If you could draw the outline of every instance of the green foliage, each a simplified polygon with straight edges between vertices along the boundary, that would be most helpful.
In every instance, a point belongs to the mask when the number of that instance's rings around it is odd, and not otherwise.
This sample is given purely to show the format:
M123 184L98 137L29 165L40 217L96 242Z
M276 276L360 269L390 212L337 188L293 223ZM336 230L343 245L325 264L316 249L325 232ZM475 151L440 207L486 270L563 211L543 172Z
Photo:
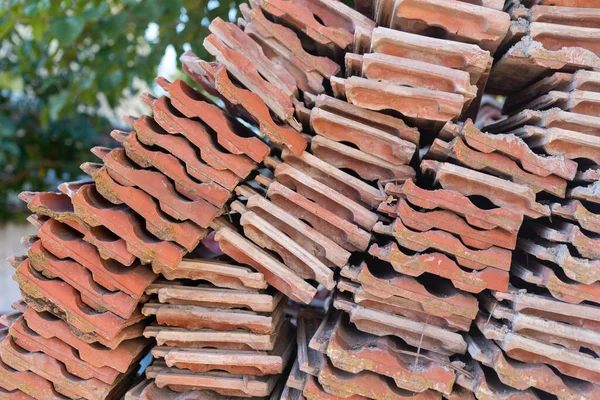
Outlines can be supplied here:
M201 43L208 32L208 22L216 17L229 20L240 1L194 0L0 0L0 220L11 214L7 206L21 189L43 190L54 183L47 175L50 170L57 178L74 179L77 175L80 162L90 158L88 148L99 143L99 137L107 136L108 122L97 115L102 97L111 109L116 107L124 96L135 95L134 78L149 83L156 77L158 66L168 45L172 45L179 57L188 47L201 57L208 57Z

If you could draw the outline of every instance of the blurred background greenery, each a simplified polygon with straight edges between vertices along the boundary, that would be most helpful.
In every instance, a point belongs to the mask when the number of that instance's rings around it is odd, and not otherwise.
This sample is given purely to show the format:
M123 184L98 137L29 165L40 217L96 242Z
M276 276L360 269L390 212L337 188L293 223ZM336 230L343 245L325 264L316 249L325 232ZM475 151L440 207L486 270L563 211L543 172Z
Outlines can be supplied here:
M88 150L96 144L108 144L110 127L119 123L120 114L131 110L122 103L137 97L140 91L146 90L157 75L159 65L169 64L173 73L177 73L175 60L188 48L200 56L207 57L201 43L208 32L209 21L218 16L226 20L236 21L238 0L167 0L0 0L0 221L21 219L25 209L15 196L22 190L54 190L59 182L76 179L81 176L80 163L95 159Z

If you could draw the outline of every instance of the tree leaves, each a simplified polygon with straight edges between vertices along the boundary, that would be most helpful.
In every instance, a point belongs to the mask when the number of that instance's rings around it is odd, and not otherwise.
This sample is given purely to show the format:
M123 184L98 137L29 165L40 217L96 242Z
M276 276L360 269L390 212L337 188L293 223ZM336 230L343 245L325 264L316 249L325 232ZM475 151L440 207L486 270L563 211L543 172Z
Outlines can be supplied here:
M71 17L54 18L50 25L50 34L57 39L62 46L68 47L72 45L82 32L85 26L85 21L84 17L75 16Z

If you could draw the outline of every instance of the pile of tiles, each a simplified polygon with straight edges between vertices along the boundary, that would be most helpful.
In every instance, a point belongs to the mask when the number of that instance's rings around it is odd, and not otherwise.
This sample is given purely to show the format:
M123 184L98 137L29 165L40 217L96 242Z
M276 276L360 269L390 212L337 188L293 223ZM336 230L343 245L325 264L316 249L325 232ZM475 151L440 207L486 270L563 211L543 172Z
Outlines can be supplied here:
M29 257L11 259L24 298L2 322L11 328L2 334L0 384L5 398L118 398L128 385L127 400L259 398L272 399L539 399L551 393L561 399L593 399L600 394L598 279L600 228L600 141L600 74L597 63L598 9L547 6L561 1L443 0L357 0L355 9L330 0L254 0L240 6L241 15L236 24L215 18L203 46L217 61L207 62L188 52L181 57L182 68L200 91L180 80L155 79L167 96L142 95L155 116L124 117L134 130L111 132L120 147L91 149L103 163L84 163L82 169L92 180L61 184L61 193L22 193L40 233L23 241ZM152 365L145 369L145 379L133 379L139 360L155 340ZM484 90L507 95L500 122L498 104L483 96Z

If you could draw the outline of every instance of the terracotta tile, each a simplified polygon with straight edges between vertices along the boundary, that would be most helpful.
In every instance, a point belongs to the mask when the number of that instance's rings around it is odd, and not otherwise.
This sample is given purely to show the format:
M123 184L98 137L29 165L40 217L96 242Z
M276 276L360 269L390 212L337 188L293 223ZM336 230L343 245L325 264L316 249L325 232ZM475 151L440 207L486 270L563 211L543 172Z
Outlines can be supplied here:
M469 292L478 293L485 289L499 290L504 291L508 288L509 272L492 267L488 267L483 269L470 272L466 271L457 265L455 261L441 253L419 253L412 255L406 254L399 249L396 243L392 242L384 246L380 246L374 243L369 250L370 254L382 260L389 262L397 272L411 276L417 277L425 273L430 273L451 280L453 285L457 288Z
M162 274L165 278L170 280L179 279L187 279L208 281L214 285L220 287L235 289L266 289L268 285L262 273L257 272L247 267L236 265L231 263L207 259L184 258L175 270L164 268L156 271Z
M580 114L594 116L598 115L600 108L600 94L595 92L577 90L569 92L555 91L551 91L541 96L522 106L522 108L516 111L521 111L522 109L543 110L554 108L558 108L567 111Z
M324 47L328 50L326 55L336 55L347 49L353 42L354 35L346 29L334 26L330 26L325 20L323 25L316 19L311 10L301 3L287 0L262 0L257 2L264 12L279 20L285 21L287 25L301 32L317 44Z
M112 349L103 345L93 344L89 344L71 332L70 326L64 321L47 312L38 313L32 308L27 308L23 315L28 327L44 338L49 339L56 338L66 343L77 351L82 360L95 367L110 367L122 373L127 372L133 362L142 356L149 343L142 338L132 339L123 341L119 345Z
M453 332L460 331L467 331L470 329L471 319L453 315L445 317L439 317L423 311L423 307L418 301L396 296L392 296L382 299L381 297L372 294L366 289L357 283L343 279L337 282L337 289L342 293L348 293L356 304L368 308L412 319L413 320L446 329Z
M29 397L30 399L55 400L64 399L65 397L58 393L51 382L29 371L19 371L12 368L0 360L0 388L7 392L19 392L28 395L37 397ZM28 397L20 398L14 397L15 399L24 400ZM0 390L0 397L6 394ZM3 338L7 335L4 332ZM8 400L12 397L6 397Z
M600 303L600 283L596 282L588 285L571 281L557 276L553 269L536 261L531 257L526 265L516 262L512 264L511 272L526 282L534 284L538 286L547 288L552 295L556 298L569 303L577 304L586 301L590 301Z
M94 378L85 380L76 377L65 371L65 365L41 352L29 352L21 348L9 336L4 339L0 345L3 361L11 367L20 371L30 371L39 376L52 382L56 390L60 393L72 398L81 398L89 400L103 400L110 392L111 386Z
M469 346L469 354L476 360L489 367L494 369L502 383L519 390L525 390L532 387L554 395L559 399L594 398L599 392L600 386L588 382L565 379L560 375L544 364L531 364L518 362L507 358L499 347L493 341L485 339L482 335L473 336L469 335L467 339Z
M516 233L510 233L500 228L496 228L488 230L477 229L472 227L464 220L456 214L450 211L440 210L425 212L418 211L405 200L402 197L395 205L395 207L382 203L378 209L378 211L386 213L393 217L399 217L407 228L419 231L428 231L435 228L452 233L460 237L463 243L471 247L478 249L487 249L493 246L497 246L509 249L514 249L516 245L516 241L517 237Z
M230 194L228 190L214 182L197 182L187 173L185 168L179 160L172 155L159 151L153 151L144 146L139 140L135 132L127 133L122 131L112 130L111 136L124 145L127 157L143 168L150 168L154 167L168 177L172 179L175 187L178 192L191 200L195 200L204 199L217 207L223 206L229 198Z
M538 41L524 39L511 48L494 64L488 84L490 90L506 93L512 93L520 91L532 83L554 71L571 71L579 69L596 69L600 63L600 59L588 50L578 47L567 47L547 49ZM520 70L519 74L514 74L514 70ZM571 27L564 27L571 30Z
M595 136L600 136L600 117L596 117L564 111L559 109L551 109L543 111L526 110L485 127L484 130L494 133L500 133L510 131L525 125L546 128L556 128L574 131Z
M315 94L323 93L325 89L323 85L324 78L319 72L313 69L313 66L304 64L303 60L296 58L286 46L272 37L270 33L265 31L267 38L263 37L255 27L253 23L249 22L250 15L247 14L251 11L245 3L245 11L241 12L247 19L238 18L237 23L250 38L259 45L262 51L272 64L277 66L277 69L281 69L289 72L294 80L294 87L303 92ZM264 26L260 26L261 21L258 21L259 29L264 32ZM261 12L260 8L254 8L259 12Z
M422 61L468 72L471 76L471 84L476 84L487 69L491 58L490 54L476 45L457 42L452 40L438 39L378 26L373 32L371 49L372 53L380 53Z
M190 330L199 329L214 329L218 331L229 331L241 329L255 333L265 335L272 335L280 325L285 305L283 300L276 309L271 313L260 313L243 310L229 310L221 308L204 307L192 305L151 303L146 303L142 309L142 313L147 316L154 315L158 324L174 327L185 328Z
M412 399L426 400L441 399L441 395L433 391L427 391L419 393L415 393L400 389L379 375L368 371L364 371L358 374L351 374L337 369L328 362L323 370L321 370L318 379L324 390L329 393L342 398L354 398L354 396L360 396L365 398Z
M439 283L435 289L432 285L426 286L412 277L392 272L386 272L384 277L376 277L364 262L360 266L344 267L342 271L342 276L361 284L362 288L372 296L380 298L382 302L389 300L391 305L399 297L419 304L421 312L435 316L455 318L460 317L465 320L471 320L475 318L478 308L478 303L475 297L458 291L448 284Z
M573 26L596 28L600 27L600 14L596 8L589 7L583 8L579 8L571 4L568 6L552 6L534 5L531 10L529 18L531 21ZM566 3L577 3L577 1L566 1ZM585 5L585 2L579 2Z
M156 400L166 398L173 400L224 400L226 396L222 396L214 392L206 391L191 391L175 392L166 387L158 388L155 383L151 380L146 379L129 390L125 395L124 400Z
M159 77L155 80L164 90L168 91L171 98L171 104L180 112L189 118L199 118L215 132L217 136L217 142L231 153L236 154L246 154L256 162L260 162L270 153L270 147L257 137L254 137L254 133L247 129L237 121L226 114L200 93L180 79L178 79L171 83L163 77Z
M408 126L402 119L375 111L362 108L342 100L326 95L318 95L314 100L314 107L318 108L343 117L365 125L370 126L399 138L417 145L419 144L420 134L417 128Z
M404 116L417 122L422 121L426 123L445 122L457 118L461 113L465 101L462 95L419 88L413 88L376 81L353 76L345 80L338 78L332 78L340 88L341 94L345 96L349 102L357 106L371 110L378 111L388 110L400 113Z
M46 277L50 279L60 278L79 292L84 303L99 312L109 311L125 319L129 318L137 308L139 299L130 296L126 293L119 291L111 292L103 288L94 281L92 273L82 265L68 258L60 259L56 257L42 246L42 242L36 238L28 249L28 253L30 266Z
M595 181L600 179L600 168L599 170L597 165L593 167L583 171L578 171L575 177L576 182L577 181L590 182L595 182Z
M336 241L340 246L349 251L354 251L359 250L364 251L368 246L371 236L368 232L362 229L337 215L278 182L273 182L268 184L268 188L267 195L272 202L297 218L307 222L316 230L332 240Z
M73 206L68 195L62 193L42 192L22 192L18 197L27 203L31 211L55 219L68 225L79 232L84 235L83 239L87 242L97 247L98 251L103 259L107 259L111 258L125 265L131 266L136 259L127 249L125 241L116 236L104 227L91 227L81 220L74 212Z
M529 225L534 233L539 237L557 243L566 243L574 246L582 257L590 259L600 259L600 237L592 233L584 233L579 226L562 220L554 220L550 224L534 223L530 223Z
M155 383L158 388L162 388L166 387L174 391L178 392L206 390L210 390L224 396L255 397L259 397L268 396L273 390L277 381L278 376L254 377L247 377L220 372L210 372L200 374L168 367L164 363L156 362L146 369L146 377L153 378Z
M139 141L148 146L159 146L179 159L185 164L187 172L193 177L203 182L214 182L219 184L229 191L233 190L239 182L239 178L232 172L228 170L219 170L212 167L202 161L197 155L196 149L192 143L182 135L174 135L167 132L158 125L155 120L147 116L143 116L138 119L131 119L130 123L132 124L136 131L136 135Z
M355 34L357 30L361 29L368 32L372 31L375 27L375 22L370 18L366 17L357 11L352 7L343 3L332 3L322 0L299 0L298 2L315 14L327 27L335 27L344 29Z
M247 112L259 125L260 131L268 137L275 143L283 144L296 154L300 155L306 147L306 140L294 129L287 126L278 125L271 117L269 113L269 109L262 99L256 94L250 91L238 87L233 84L227 75L227 71L224 65L202 61L191 52L186 52L181 59L184 69L193 80L197 73L199 75L207 74L214 79L216 89L220 93L230 102L236 105L243 107Z
M600 280L600 275L596 274L600 266L600 260L591 259L587 259L572 255L569 247L565 244L553 243L540 238L527 238L523 237L518 240L518 247L528 254L540 260L548 261L555 264L564 271L567 277L581 283L590 284Z
M496 228L501 228L509 232L514 233L518 232L523 220L523 216L507 207L503 207L494 209L483 209L473 204L469 198L464 194L458 191L446 189L429 190L421 188L411 181L407 181L400 187L390 184L386 184L386 192L391 195L401 196L405 196L410 203L425 209L432 210L439 208L451 211L464 217L468 223L479 228L488 230Z
M141 313L135 312L130 319L126 320L109 312L99 313L82 304L80 294L66 283L58 279L46 279L30 267L29 260L25 259L16 270L14 278L19 284L23 296L30 306L39 312L50 311L72 324L72 331L85 340L93 340L97 337L101 337L110 341L115 340L123 329L140 321L144 317Z
M31 400L35 398L33 397L32 397L19 390L9 391L6 390L2 388L0 388L0 396L8 400Z
M578 327L595 331L600 331L600 318L597 312L597 306L590 304L569 304L548 296L538 295L525 292L515 288L511 288L508 292L491 292L494 297L508 306L514 311L548 320L562 322L568 324L573 327Z
M489 266L495 267L507 271L510 269L510 264L512 255L510 250L500 248L494 246L484 250L474 250L467 247L457 238L448 232L441 230L433 229L423 232L413 231L407 228L399 217L391 224L386 226L381 223L375 224L374 231L381 234L392 236L398 241L399 245L415 251L420 252L430 249L434 249L453 256L457 258L457 263L467 268L479 270Z
M266 351L274 349L280 327L272 334L259 334L241 330L227 331L218 331L210 329L190 330L186 328L151 325L144 330L144 336L148 338L154 337L159 346L163 346L185 348L217 348L225 350L253 350Z
M345 312L349 313L351 322L355 324L359 330L379 336L390 335L397 336L412 346L436 352L444 355L448 355L457 353L462 354L466 352L466 344L461 335L444 329L373 309L369 309L338 297L334 302L334 307Z
M393 165L386 161L363 151L329 139L323 136L317 135L311 139L311 151L313 155L333 166L340 169L351 170L357 174L363 179L369 181L397 181L402 182L415 178L415 172L413 168L407 165Z
M574 73L560 72L556 72L550 76L539 81L531 85L519 93L508 97L503 108L504 113L509 114L515 113L516 111L525 109L525 105L535 99L552 91L571 92L569 91L577 90L597 92L599 88L599 81L600 77L598 73L594 71L580 70ZM532 16L536 9L553 9L559 10L561 8L540 6L534 6L532 9ZM571 9L568 11L576 11L576 9ZM573 13L566 16L571 17ZM566 15L562 13L556 15Z
M353 374L357 374L366 370L394 379L395 384L402 389L420 393L430 389L449 394L454 383L455 373L453 369L449 367L447 358L425 350L420 353L427 358L417 358L417 353L401 341L390 336L381 337L368 334L360 331L346 321L342 314L336 320L334 328L330 335L326 351L330 361L334 367Z
M82 379L90 379L95 378L107 384L112 384L116 379L120 372L107 366L101 367L95 367L88 364L76 355L73 348L61 340L54 338L48 339L41 336L32 331L27 325L22 316L14 322L9 331L13 341L21 348L31 353L42 352L58 361L62 362L68 372Z
M522 139L512 134L496 135L487 134L482 132L469 120L462 128L451 123L446 124L443 130L453 130L458 133L468 145L481 152L488 154L501 153L518 162L524 170L541 177L547 177L551 175L555 175L568 180L573 180L577 170L577 163L574 161L561 156L545 156L540 154L534 153Z
M249 265L256 269L264 275L268 283L292 299L308 304L316 294L316 289L297 275L283 264L261 249L238 233L229 228L222 228L216 231L215 239L224 253L228 255L236 261L240 263Z
M246 187L239 187L238 194L248 197L246 207L262 218L270 224L288 236L295 242L311 253L319 260L327 266L336 266L341 267L345 265L350 257L350 253L342 248L338 243L319 232L284 209L266 199L262 196Z
M246 20L249 21L254 30L266 41L273 44L273 47L277 47L281 46L286 49L287 56L290 61L303 70L311 73L315 72L323 77L328 78L333 75L337 75L340 70L340 66L333 61L326 57L315 56L305 51L300 40L294 31L282 25L274 23L267 19L262 11L262 9L258 7L250 9L249 7L240 5L240 9ZM246 33L255 38L253 34L246 29Z
M382 194L379 190L359 179L335 167L307 152L304 152L301 157L296 157L288 151L284 149L281 156L284 162L289 165L337 191L353 201L363 205L368 209L374 209L381 201Z
M190 221L174 221L165 215L152 197L144 191L132 186L123 186L116 182L102 164L85 163L80 167L93 178L96 184L96 190L106 199L115 205L126 204L144 219L147 230L161 240L177 242L189 251L193 251L201 240L208 234L207 230Z
M572 199L576 199L593 203L600 204L600 185L597 181L587 186L576 186L571 188L567 190L567 197Z
M331 211L339 217L355 224L368 231L372 229L378 219L377 214L350 199L330 186L322 183L303 172L286 163L281 163L275 168L274 175L277 181L319 205Z
M312 130L318 135L321 135L335 142L348 142L353 144L366 153L389 162L393 165L400 165L407 164L415 154L416 148L415 144L377 128L355 120L342 115L336 114L321 108L312 108L310 115L310 122Z
M567 181L561 177L550 175L542 177L525 171L521 168L517 162L504 155L497 153L486 153L475 151L465 144L462 138L458 137L449 142L446 142L440 139L436 139L426 154L427 158L443 161L451 159L464 166L475 170L484 171L498 177L502 177L516 183L529 187L536 193L543 191L558 197L564 198L565 196Z
M152 295L158 295L158 299L162 303L192 305L203 307L228 309L243 308L258 312L273 312L282 300L283 296L277 292L273 293L265 291L260 291L245 289L224 289L200 283L193 286L186 286L178 282L158 281L151 285L146 289L146 293Z
M264 53L260 45L244 32L241 28L218 17L211 21L209 29L212 34L207 37L204 42L205 48L227 67L228 71L250 90L262 96L261 92L271 92L272 97L264 99L266 103L274 100L276 91L266 87L272 85L288 97L287 101L280 104L285 107L291 102L291 98L297 96L296 80L291 73L280 65L272 62ZM256 71L257 75L269 83L262 85L258 83L252 75L247 68L241 69L241 62L244 58ZM272 107L275 114L283 120L287 120L290 116L285 117Z
M535 219L544 216L550 216L549 207L536 202L535 193L528 187L486 174L447 163L442 163L431 160L423 160L420 165L423 173L433 175L435 179L444 189L455 190L466 196L479 195L485 197L498 207L505 207Z
M585 348L598 353L600 338L600 332L590 329L580 327L531 315L525 313L517 312L508 307L501 304L490 295L485 295L481 302L486 311L498 320L506 321L508 329L512 332L523 334L549 344L553 344L558 345L567 349L579 352Z
M210 54L214 56L219 64L223 65L247 90L257 95L272 112L282 121L287 123L299 131L300 128L294 118L294 109L292 99L294 94L286 84L282 83L279 77L270 72L266 74L279 82L275 84L264 78L254 63L241 52L229 47L219 38L215 34L211 34L204 39L204 46ZM295 81L287 71L284 71L289 82L295 85ZM255 42L248 37L240 30L250 42L257 46ZM265 63L271 64L270 60L265 58ZM263 67L263 71L269 67ZM277 69L271 66L271 70Z
M563 203L555 203L551 204L552 215L561 217L578 223L582 228L596 233L600 233L600 215L597 214L591 209L578 200L570 200Z
M243 228L245 236L261 248L272 251L278 254L288 268L302 278L315 280L329 290L333 289L335 285L333 270L319 260L310 252L267 221L252 211L248 211L244 205L237 201L231 203L231 210L241 214L240 224Z
M260 376L281 374L286 367L294 347L293 337L284 338L280 337L272 351L264 351L246 350L232 351L216 349L193 349L162 347L155 347L152 351L153 356L158 359L164 359L166 366L189 370L196 373L205 373L211 371L225 371L235 375L241 375Z
M532 391L528 389L524 390L516 390L490 378L484 371L476 360L471 360L466 364L466 369L473 377L468 377L464 374L459 373L457 379L457 384L473 392L478 399L495 399L502 400L506 399L517 400L536 400L540 398Z
M469 72L452 69L444 66L431 64L427 62L378 53L364 54L363 56L346 53L347 76L356 75L371 79L383 80L406 86L423 88L445 92L461 94L469 102L477 96L477 87L470 84L470 77ZM348 72L351 67L357 73Z
M504 352L510 357L523 362L530 363L542 363L550 365L566 375L596 383L600 382L599 373L599 360L587 354L567 349L563 347L545 343L535 339L516 333L506 331L502 329L500 324L494 320L487 322L487 315L480 315L477 320L477 326L487 339L491 339L495 341Z
M425 35L431 27L442 30L449 39L460 42L477 44L482 48L493 53L504 39L510 23L510 18L508 14L501 11L466 3L449 1L447 0L436 2L425 0L405 0L394 4L392 9L381 7L381 11L376 17L376 21L381 25L408 32ZM413 22L418 20L420 24Z
M297 333L296 337L297 345L297 361L299 371L314 376L318 376L319 370L316 366L321 365L322 353L308 345L315 339L316 334L321 328L322 323L324 320L324 315L316 313L312 314L305 309L300 311L300 314L297 319ZM300 386L298 390L302 390L305 386ZM303 383L305 385L305 378Z
M220 150L216 147L214 142L215 138L203 123L192 119L187 118L176 110L171 103L168 97L164 96L157 99L146 93L141 97L152 109L154 113L154 119L164 130L171 134L179 134L185 137L199 149L201 159L207 164L220 171L227 170L231 171L241 178L244 178L257 166L251 159L244 155L227 153Z
M288 389L288 394L290 389L297 390L301 392L305 387L308 376L304 373L299 370L297 357L294 361L287 380L285 384L284 392Z
M177 266L186 252L184 248L171 242L160 241L146 231L142 224L144 220L130 208L124 205L116 206L106 200L98 193L93 185L85 185L77 190L71 197L74 204L76 214L92 226L104 226L126 241L128 249L145 263L163 264L172 268Z
M597 27L584 27L570 26L562 24L535 22L531 22L529 28L529 35L531 39L541 43L546 50L551 51L558 51L562 49L571 47L585 49L599 57L600 49L595 42L594 38L600 32Z
M315 377L309 376L307 384L303 391L305 398L309 400L336 400L340 398L340 397L327 393L323 388ZM351 400L363 400L367 398L359 395L350 395L344 399Z
M101 254L90 244L83 240L80 233L55 220L50 219L41 226L38 235L44 247L55 256L61 259L72 259L87 268L92 274L94 281L110 291L121 291L137 299L141 297L146 287L156 279L156 275L147 267L137 263L132 266L127 267L114 260L105 260L101 258Z

